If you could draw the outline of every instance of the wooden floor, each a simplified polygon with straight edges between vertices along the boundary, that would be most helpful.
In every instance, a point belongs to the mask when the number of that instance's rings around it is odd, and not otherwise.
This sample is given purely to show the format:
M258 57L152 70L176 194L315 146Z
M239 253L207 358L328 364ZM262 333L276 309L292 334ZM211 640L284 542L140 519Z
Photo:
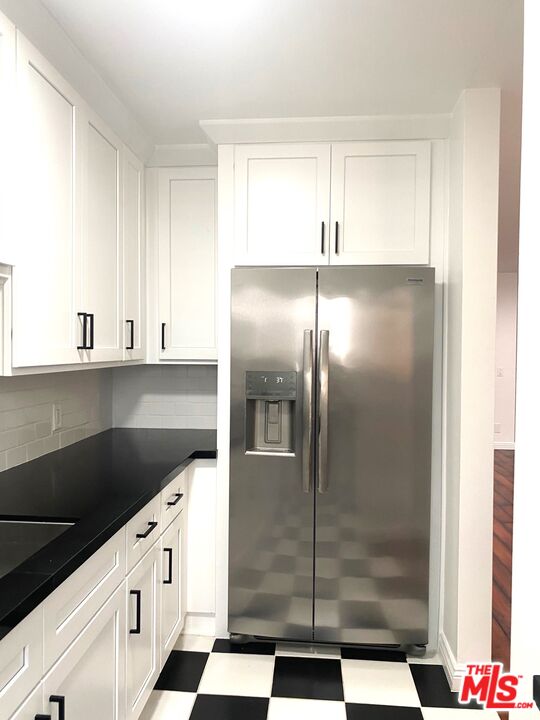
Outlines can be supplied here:
M513 511L514 452L509 450L495 450L494 492L493 582L493 605L492 648L493 660L500 661L509 669L510 653L511 605L512 540Z

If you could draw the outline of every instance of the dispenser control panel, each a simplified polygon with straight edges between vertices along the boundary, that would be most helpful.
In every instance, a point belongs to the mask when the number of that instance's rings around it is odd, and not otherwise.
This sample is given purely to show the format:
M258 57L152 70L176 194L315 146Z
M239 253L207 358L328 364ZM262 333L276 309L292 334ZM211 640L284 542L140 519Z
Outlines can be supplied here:
M296 400L297 386L297 373L294 371L246 371L246 397L250 399L265 399Z

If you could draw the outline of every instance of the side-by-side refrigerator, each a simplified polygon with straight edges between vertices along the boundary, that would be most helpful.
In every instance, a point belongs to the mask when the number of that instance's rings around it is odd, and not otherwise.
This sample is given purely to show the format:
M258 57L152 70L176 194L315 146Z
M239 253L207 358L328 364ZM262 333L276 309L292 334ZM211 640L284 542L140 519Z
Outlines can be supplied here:
M245 268L232 270L229 610L228 630L233 635L340 644L422 645L427 643L429 567L434 296L434 270L426 267L369 266L345 268Z

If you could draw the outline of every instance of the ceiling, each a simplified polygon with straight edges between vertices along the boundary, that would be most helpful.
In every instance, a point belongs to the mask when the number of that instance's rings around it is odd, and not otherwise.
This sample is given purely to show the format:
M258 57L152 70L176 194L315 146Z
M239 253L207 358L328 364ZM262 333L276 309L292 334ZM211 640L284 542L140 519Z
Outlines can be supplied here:
M129 109L156 144L200 143L206 141L198 120L214 119L434 113L451 111L461 90L466 87L501 87L503 92L503 118L500 269L514 269L517 243L523 9L521 0L41 0L78 47Z

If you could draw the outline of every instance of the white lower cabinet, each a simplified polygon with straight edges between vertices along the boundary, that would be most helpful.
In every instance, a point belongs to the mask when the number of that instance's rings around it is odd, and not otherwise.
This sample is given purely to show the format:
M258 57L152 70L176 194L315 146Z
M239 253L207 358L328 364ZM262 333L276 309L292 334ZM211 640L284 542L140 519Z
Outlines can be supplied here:
M126 679L127 699L126 716L128 720L135 720L142 710L158 677L160 669L158 635L159 585L161 574L161 545L158 541L133 570L128 575L127 586L128 627L126 637Z
M184 532L184 511L180 513L163 534L161 542L162 560L161 609L161 640L162 664L172 649L184 623L185 613L185 582L183 576L185 569L184 555L185 551Z
M125 634L125 589L123 583L114 593L43 680L44 713L53 717L75 718L79 720L122 720L125 716L125 689L124 680L125 646L122 640Z

